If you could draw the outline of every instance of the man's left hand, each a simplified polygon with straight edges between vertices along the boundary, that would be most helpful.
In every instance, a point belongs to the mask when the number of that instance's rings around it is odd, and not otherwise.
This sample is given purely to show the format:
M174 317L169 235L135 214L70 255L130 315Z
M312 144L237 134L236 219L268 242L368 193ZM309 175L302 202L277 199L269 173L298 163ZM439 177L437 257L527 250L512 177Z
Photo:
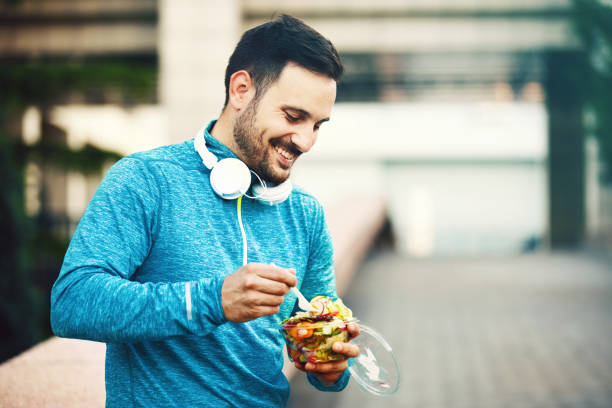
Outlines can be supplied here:
M345 355L346 359L326 362L312 363L313 362L302 363L295 361L296 368L314 375L324 384L329 386L337 382L343 373L348 367L348 358L358 357L359 353L359 346L347 342L337 342L332 345L332 350L337 353ZM360 327L355 323L350 323L346 326L349 333L349 339L354 338L360 334Z

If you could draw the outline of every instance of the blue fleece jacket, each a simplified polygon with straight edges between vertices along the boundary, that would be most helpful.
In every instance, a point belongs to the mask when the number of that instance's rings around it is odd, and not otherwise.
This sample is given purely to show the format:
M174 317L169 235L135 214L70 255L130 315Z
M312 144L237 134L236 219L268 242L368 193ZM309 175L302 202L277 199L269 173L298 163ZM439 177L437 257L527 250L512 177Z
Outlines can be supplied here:
M123 158L110 169L88 206L73 236L51 296L51 325L58 336L106 342L106 386L108 407L193 407L283 407L288 399L289 385L282 372L284 341L277 326L292 313L296 300L292 293L286 296L278 314L243 323L227 322L221 304L220 293L224 278L242 266L243 243L239 225L236 200L224 200L215 195L209 181L209 172L194 149L193 139L180 144L163 147ZM269 263L295 269L301 290L309 298L321 293L336 298L332 245L321 205L310 195L297 187L285 202L271 206L243 197L241 213L247 240L248 262ZM236 157L229 149L210 135L211 123L205 132L207 147L219 158ZM346 386L349 377L348 370L335 385L328 388L309 375L310 383L323 391L339 391Z

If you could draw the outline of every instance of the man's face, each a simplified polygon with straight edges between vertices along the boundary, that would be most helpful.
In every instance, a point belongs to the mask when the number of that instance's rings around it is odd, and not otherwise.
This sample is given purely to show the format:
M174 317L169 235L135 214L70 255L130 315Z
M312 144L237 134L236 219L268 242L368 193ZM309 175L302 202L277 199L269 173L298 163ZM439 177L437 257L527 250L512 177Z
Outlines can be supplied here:
M277 184L286 180L289 176L292 165L301 154L309 151L316 141L320 125L329 119L336 94L336 82L327 76L311 72L297 65L289 63L283 70L278 80L257 100L253 99L245 110L239 114L234 125L234 139L240 150L238 156L254 171L266 180Z

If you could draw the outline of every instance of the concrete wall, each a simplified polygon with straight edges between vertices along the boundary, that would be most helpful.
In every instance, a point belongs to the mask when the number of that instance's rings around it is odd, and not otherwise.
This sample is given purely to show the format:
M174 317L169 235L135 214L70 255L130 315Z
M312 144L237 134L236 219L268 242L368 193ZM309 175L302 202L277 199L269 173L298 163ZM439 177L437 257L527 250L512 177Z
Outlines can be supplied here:
M167 133L169 142L178 142L192 137L199 128L210 120L218 117L224 101L224 72L230 55L238 39L240 26L240 6L238 0L227 0L222 2L210 0L159 0L159 39L158 43L160 67L159 78L159 98L167 117Z

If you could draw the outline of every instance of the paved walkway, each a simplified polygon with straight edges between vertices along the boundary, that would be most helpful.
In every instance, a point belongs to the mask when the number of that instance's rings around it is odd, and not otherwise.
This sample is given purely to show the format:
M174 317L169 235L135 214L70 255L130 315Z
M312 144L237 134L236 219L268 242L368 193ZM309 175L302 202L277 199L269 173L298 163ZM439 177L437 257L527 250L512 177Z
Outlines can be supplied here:
M410 260L391 252L382 252L370 257L356 275L344 299L363 323L375 328L385 336L394 348L401 365L402 380L399 392L391 398L372 397L352 382L344 392L338 394L318 393L308 385L301 374L293 379L289 407L318 407L501 408L542 408L557 407L612 408L612 261L584 253L541 253L516 257L494 258L427 260Z

